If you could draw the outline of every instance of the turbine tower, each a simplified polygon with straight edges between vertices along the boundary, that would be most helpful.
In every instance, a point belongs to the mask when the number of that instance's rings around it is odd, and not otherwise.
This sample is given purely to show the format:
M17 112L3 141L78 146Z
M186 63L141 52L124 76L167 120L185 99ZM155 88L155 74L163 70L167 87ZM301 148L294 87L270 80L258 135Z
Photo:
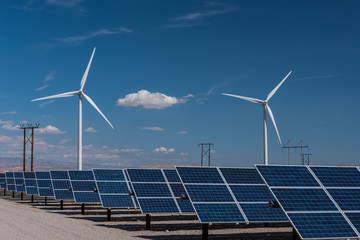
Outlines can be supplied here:
M237 95L222 93L224 95L242 99L248 101L261 104L263 107L263 133L264 153L264 164L268 166L268 152L267 133L267 127L266 116L267 116L266 112L268 112L271 119L275 128L280 144L281 144L281 140L275 121L273 114L269 105L268 102L292 72L291 70L286 76L269 94L266 99L267 100L263 100L247 97Z
M80 86L80 89L77 91L68 92L50 96L31 100L32 102L35 101L50 99L56 98L69 97L73 96L78 95L78 101L79 105L78 114L78 165L78 170L82 170L82 97L84 97L100 114L107 122L114 130L114 128L112 125L109 121L97 106L90 97L86 95L83 91L91 64L96 48L94 48L89 62L85 72L82 78Z

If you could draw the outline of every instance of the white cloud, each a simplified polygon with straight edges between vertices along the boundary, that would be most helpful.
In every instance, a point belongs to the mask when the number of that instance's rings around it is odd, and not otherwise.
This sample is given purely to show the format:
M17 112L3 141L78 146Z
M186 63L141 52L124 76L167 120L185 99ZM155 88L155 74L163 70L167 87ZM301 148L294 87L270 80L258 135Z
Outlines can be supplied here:
M183 135L187 134L187 131L180 131L176 133L179 134Z
M66 144L67 143L71 141L71 139L64 139L60 141L59 144L60 145Z
M55 73L57 72L53 71L50 71L52 72L49 72L46 76L44 80L44 83L46 83L54 79L55 79Z
M60 134L64 134L65 132L66 131L61 131L56 127L49 125L44 128L40 128L36 129L37 133L42 134L56 134L54 135Z
M158 127L143 127L140 129L147 130L158 131L162 131L165 129Z
M12 115L17 114L17 111L11 111L9 112L3 112L0 114L5 115Z
M120 98L116 101L118 106L130 107L143 106L143 108L148 109L163 109L171 106L175 104L178 104L187 102L188 98L190 98L194 96L191 94L187 95L182 98L178 98L170 96L157 92L152 93L146 90L141 90L136 93L128 94L124 98Z
M95 133L99 131L97 130L92 127L89 127L83 130L86 132L88 132Z
M174 148L170 148L168 149L164 147L159 147L161 148L155 148L153 151L153 152L167 154L174 152L175 152L175 149Z
M20 130L20 125L12 126L14 125L9 124L5 124L1 126L2 129L12 131Z
M129 153L133 153L142 152L144 151L141 149L121 149L121 152Z
M211 153L216 153L216 151L214 150L210 150Z
M40 91L50 86L48 85L50 84L45 84L45 85L38 87L40 88L35 89L35 91Z
M180 152L180 155L183 156L187 156L189 154L186 152Z
M42 108L46 106L55 102L55 100L52 100L48 101L39 103L39 107Z
M79 4L80 3L84 1L85 0L46 0L46 2L47 4L52 5L64 7L72 7Z
M3 121L4 120L0 120L0 124L13 124L13 122L9 120Z

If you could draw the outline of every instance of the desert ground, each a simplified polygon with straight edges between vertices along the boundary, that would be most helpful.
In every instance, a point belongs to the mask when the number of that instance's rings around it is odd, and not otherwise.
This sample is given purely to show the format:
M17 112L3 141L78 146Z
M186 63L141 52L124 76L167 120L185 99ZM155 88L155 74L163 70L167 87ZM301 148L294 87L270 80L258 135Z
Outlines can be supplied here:
M151 230L145 230L145 216L139 210L129 209L112 209L112 220L107 222L107 211L99 205L85 205L85 215L81 214L81 205L75 203L71 201L65 201L63 210L60 209L59 201L52 199L47 199L47 206L43 198L35 197L32 204L30 196L24 195L22 201L19 193L15 193L14 199L11 192L7 192L5 197L3 191L0 191L0 220L1 224L0 231L0 239L22 240L27 239L34 239L43 240L56 239L60 240L64 239L118 239L140 239L161 240L180 239L178 240L193 239L202 239L202 226L195 215L155 215L151 216ZM272 239L292 239L292 229L288 223L273 223L268 226L264 226L264 224L252 224L248 225L244 224L215 224L210 226L209 231L209 239L261 239L265 240Z

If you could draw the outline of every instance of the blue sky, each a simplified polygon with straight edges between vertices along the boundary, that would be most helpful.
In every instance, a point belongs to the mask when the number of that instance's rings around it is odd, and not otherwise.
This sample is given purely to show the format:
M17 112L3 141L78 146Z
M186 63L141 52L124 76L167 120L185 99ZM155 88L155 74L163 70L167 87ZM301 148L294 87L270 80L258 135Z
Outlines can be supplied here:
M0 3L0 74L1 78L0 151L1 157L22 158L22 132L15 128L21 121L40 122L42 128L36 134L35 155L36 159L75 167L77 140L77 97L65 98L54 101L30 102L32 99L79 89L81 79L94 47L96 51L84 90L96 103L114 126L114 131L85 100L83 106L83 122L84 164L96 164L113 167L136 166L155 164L199 164L200 150L196 145L201 142L211 142L215 144L212 161L215 166L248 166L263 162L262 127L262 107L239 99L222 96L223 92L264 99L289 71L294 71L269 102L283 142L298 143L302 138L310 147L311 163L325 165L358 165L359 156L359 112L360 34L360 3L356 1L182 1L159 1L142 0L120 1L60 0L35 0L13 1L7 0ZM287 164L287 152L282 150L271 122L268 123L269 163ZM299 152L291 151L291 163L300 164Z

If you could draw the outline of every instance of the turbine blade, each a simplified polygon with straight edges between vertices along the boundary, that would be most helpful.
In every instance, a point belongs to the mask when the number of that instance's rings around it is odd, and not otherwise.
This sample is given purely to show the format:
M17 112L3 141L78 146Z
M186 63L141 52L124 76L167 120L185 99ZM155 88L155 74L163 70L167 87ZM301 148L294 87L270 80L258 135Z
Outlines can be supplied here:
M81 83L81 89L80 87L81 91L83 89L86 82L86 81L88 74L91 64L96 48L96 46L93 51L89 62L85 72L82 78Z
M110 126L114 129L113 125L109 122L109 121L101 111L93 101L91 98L84 93L83 94L83 95L90 104L98 111L103 118L107 121Z
M79 93L77 92L79 91L71 91L73 92L68 92L54 95L45 97L32 100L31 100L32 102L35 101L50 99L56 98L69 97L73 96Z
M292 72L291 70L282 81L270 92L266 100L267 101L269 101L271 98L276 92L283 83L288 77Z
M257 99L253 98L247 97L236 95L224 93L221 94L224 95L228 96L242 99L248 101L255 103L264 103L264 101L262 100Z
M282 144L282 142L277 128L276 123L271 109L268 104L267 106L266 104L266 107L270 116L271 119L275 128L280 144Z

